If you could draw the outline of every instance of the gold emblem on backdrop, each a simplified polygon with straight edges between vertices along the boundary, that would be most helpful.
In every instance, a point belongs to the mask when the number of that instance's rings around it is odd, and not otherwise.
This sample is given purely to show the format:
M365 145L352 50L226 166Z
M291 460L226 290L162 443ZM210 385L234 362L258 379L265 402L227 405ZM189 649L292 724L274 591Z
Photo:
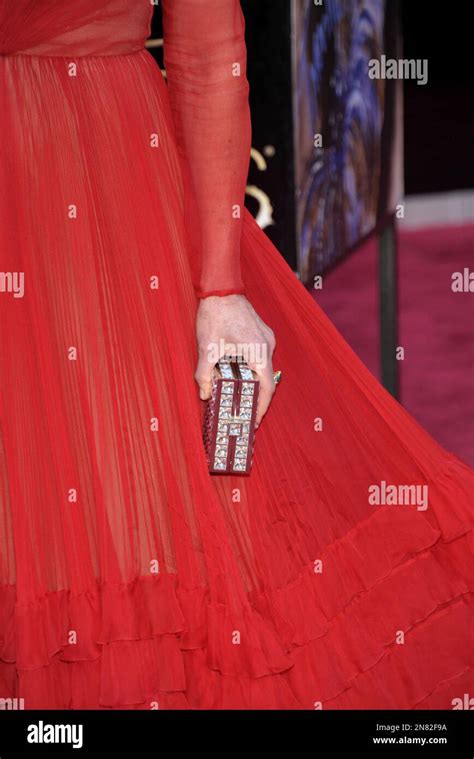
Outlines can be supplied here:
M256 220L260 227L264 229L269 226L275 224L273 217L273 207L270 198L267 193L255 185L247 185L246 190L246 195L256 200L259 206L256 216ZM255 148L251 148L251 158L259 171L266 171L268 167L264 154ZM274 156L276 152L274 146L268 144L262 151L269 157Z

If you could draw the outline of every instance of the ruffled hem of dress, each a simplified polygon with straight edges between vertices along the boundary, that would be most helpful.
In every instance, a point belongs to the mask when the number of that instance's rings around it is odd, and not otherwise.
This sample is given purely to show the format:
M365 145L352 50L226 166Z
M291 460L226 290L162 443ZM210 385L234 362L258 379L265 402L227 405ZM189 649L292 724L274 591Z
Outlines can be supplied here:
M442 703L448 694L473 684L474 664L469 638L474 610L471 518L467 496L473 475L462 463L452 458L430 487L431 520L409 509L404 511L394 532L388 509L379 508L374 514L324 550L319 563L303 567L294 579L282 586L249 595L249 605L237 616L224 605L211 603L207 587L184 589L173 574L144 577L120 586L102 585L76 596L67 590L49 593L27 605L17 605L14 586L0 587L0 686L3 697L24 698L25 708L84 709L198 709L429 708L430 699ZM451 508L446 527L434 521L448 509L447 498Z

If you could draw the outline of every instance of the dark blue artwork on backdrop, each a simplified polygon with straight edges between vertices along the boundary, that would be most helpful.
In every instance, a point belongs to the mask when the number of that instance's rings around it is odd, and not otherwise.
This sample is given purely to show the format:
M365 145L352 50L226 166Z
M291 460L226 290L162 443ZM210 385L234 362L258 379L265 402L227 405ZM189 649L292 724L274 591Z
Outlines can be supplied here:
M245 15L252 118L252 151L246 197L246 206L306 285L311 286L315 275L323 272L340 260L393 211L400 198L402 185L401 92L397 82L370 79L368 75L369 60L382 56L399 57L398 0L322 0L320 6L311 0L240 0ZM161 12L153 14L152 39L146 45L163 67ZM321 135L322 145L315 143L315 135Z
M326 270L374 229L380 216L380 191L387 177L382 177L382 135L386 110L386 81L368 78L369 61L387 52L384 44L385 0L325 0L321 6L314 5L313 0L297 0L295 5L296 41L296 90L295 97L298 147L296 172L299 244L299 270L301 278L308 283L315 274Z

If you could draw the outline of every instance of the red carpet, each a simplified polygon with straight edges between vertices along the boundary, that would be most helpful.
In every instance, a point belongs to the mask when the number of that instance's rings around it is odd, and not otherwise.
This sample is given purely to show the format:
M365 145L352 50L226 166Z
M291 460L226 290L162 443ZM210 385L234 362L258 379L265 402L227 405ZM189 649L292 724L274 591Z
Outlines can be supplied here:
M474 293L453 293L451 289L451 275L468 267L473 271L474 225L466 226L403 231L399 233L399 344L405 348L405 359L400 364L401 391L400 400L422 425L446 448L460 456L469 464L474 465L474 341L473 337ZM377 246L372 240L324 278L323 290L316 293L317 300L353 348L375 375L379 377Z

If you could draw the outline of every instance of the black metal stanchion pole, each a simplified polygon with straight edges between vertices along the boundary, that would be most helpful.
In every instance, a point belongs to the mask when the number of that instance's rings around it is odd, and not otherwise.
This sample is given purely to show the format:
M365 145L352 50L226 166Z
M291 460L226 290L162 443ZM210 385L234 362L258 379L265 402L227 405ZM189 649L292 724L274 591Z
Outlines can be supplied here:
M380 233L379 240L379 297L380 319L380 342L382 382L384 386L394 397L398 399L399 391L398 362L396 356L396 351L398 343L397 298L397 249L395 227L395 222L393 217Z

